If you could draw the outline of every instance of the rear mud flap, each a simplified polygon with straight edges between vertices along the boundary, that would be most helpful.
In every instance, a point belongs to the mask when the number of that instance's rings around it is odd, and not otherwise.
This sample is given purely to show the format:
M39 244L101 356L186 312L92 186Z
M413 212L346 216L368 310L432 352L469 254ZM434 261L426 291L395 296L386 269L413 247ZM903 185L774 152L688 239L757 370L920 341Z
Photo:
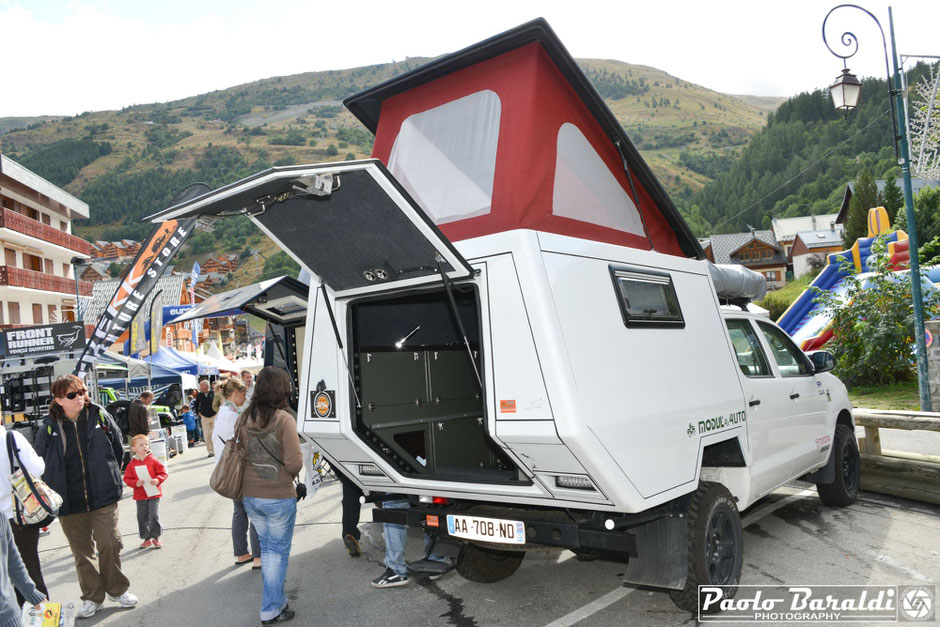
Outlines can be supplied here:
M636 538L636 557L630 557L623 581L633 584L662 588L680 590L685 586L688 569L688 526L686 518L673 515L657 519L629 529Z

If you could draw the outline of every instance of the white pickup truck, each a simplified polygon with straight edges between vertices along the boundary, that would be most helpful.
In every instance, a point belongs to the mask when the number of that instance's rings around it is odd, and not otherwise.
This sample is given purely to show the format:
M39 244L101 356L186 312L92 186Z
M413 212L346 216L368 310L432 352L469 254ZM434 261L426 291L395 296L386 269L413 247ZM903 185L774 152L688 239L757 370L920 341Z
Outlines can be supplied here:
M805 356L774 323L737 310L723 309L701 247L596 91L542 20L534 21L349 98L346 106L376 134L375 159L274 168L171 207L151 219L246 215L313 275L304 324L294 332L299 378L298 431L317 445L326 459L370 495L394 493L412 498L410 510L375 509L374 520L418 526L435 538L434 551L452 556L458 573L477 582L496 582L514 573L529 549L570 549L582 556L626 556L625 581L671 589L677 605L694 611L698 584L735 585L739 580L744 550L739 512L785 482L808 475L824 501L838 506L853 502L858 488L859 460L850 403L826 352ZM429 574L449 566L423 559L411 567Z

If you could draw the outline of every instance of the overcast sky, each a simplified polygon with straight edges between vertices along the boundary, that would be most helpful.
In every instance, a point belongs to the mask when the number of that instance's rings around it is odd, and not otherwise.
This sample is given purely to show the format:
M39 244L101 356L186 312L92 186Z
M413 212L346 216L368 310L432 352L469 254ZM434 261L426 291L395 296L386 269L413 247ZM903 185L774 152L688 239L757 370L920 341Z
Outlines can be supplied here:
M565 0L476 0L469 2L363 0L330 2L305 0L0 0L0 116L68 115L183 98L260 79L312 71L348 68L452 52L537 17L545 17L576 58L606 58L655 67L683 79L723 93L786 96L828 85L841 69L841 62L827 51L821 39L822 20L836 2L816 0L765 1L697 0ZM893 5L898 54L940 54L940 0L896 0ZM875 21L854 9L840 9L829 19L829 41L835 47L845 29L857 34L861 50L848 64L857 75L885 77L884 53ZM888 3L866 1L864 6L879 18L888 36Z

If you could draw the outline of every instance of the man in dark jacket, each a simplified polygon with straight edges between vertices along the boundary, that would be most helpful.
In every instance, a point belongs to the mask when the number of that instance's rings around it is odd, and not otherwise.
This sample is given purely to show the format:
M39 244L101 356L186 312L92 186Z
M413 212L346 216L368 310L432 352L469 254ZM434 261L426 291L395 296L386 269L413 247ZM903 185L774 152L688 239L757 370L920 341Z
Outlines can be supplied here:
M153 402L154 396L152 392L148 390L141 393L140 397L132 401L128 409L128 435L130 439L139 434L148 435L150 430L150 420L148 406Z
M200 381L200 391L196 398L197 414L201 420L207 451L207 457L214 457L214 445L212 435L214 428L214 423L217 410L213 407L214 397L214 392L211 388L208 380L204 379Z
M118 527L118 504L123 488L120 464L123 455L122 434L109 414L99 406L91 403L83 381L74 375L64 375L57 378L50 389L53 397L48 414L43 421L35 441L36 452L45 459L44 480L64 499L59 511L59 520L72 551L84 603L77 613L80 618L92 617L103 605L106 597L124 608L134 607L139 599L129 591L129 579L122 573L120 555L123 545Z

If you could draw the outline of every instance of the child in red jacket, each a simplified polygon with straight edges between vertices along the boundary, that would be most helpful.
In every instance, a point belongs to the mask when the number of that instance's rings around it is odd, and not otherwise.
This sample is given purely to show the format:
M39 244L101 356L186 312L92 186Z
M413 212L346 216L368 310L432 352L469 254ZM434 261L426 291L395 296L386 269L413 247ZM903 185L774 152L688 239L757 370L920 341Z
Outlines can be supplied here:
M163 529L159 520L159 502L162 492L160 486L166 479L168 474L164 465L151 454L149 440L146 435L140 434L133 437L131 445L134 456L128 464L123 481L134 490L133 497L137 504L137 514L140 537L144 540L140 548L163 548L159 538Z

